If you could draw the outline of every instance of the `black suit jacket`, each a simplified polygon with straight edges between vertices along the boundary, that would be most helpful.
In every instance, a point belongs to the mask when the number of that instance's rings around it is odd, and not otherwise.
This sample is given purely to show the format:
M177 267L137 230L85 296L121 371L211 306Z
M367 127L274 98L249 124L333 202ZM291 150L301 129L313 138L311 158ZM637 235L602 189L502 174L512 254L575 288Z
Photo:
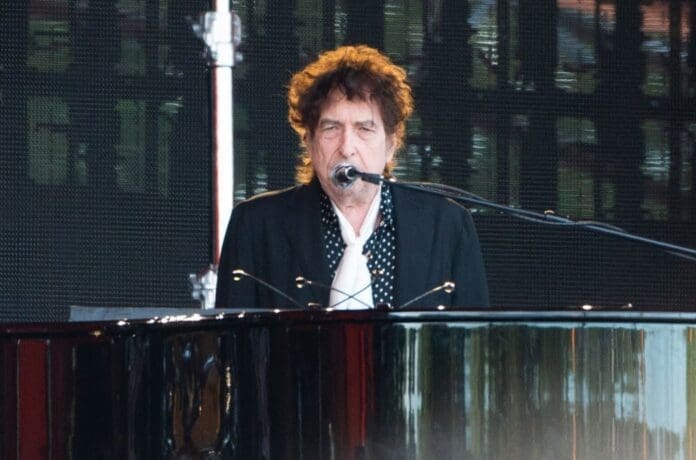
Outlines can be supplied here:
M293 303L249 278L233 281L232 270L241 269L275 286L304 306L311 302L327 306L330 292L318 286L297 287L295 280L297 275L330 286L331 280L324 248L320 219L320 184L315 180L308 185L302 185L281 191L262 194L238 204L234 209L223 245L218 275L216 308L298 308ZM394 303L395 308L449 279L457 284L454 293L448 294L442 291L424 298L411 307L418 308L432 308L439 305L465 307L487 307L489 301L484 267L478 239L472 219L468 211L458 204L446 199L421 192L392 186L397 243Z

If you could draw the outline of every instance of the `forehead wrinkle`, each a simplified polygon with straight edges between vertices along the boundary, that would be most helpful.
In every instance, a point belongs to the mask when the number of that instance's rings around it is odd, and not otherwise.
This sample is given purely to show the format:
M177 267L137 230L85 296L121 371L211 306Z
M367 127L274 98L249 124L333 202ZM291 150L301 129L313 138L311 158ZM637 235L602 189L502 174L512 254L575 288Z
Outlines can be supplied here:
M378 104L371 98L365 100L358 98L349 98L343 93L337 90L333 90L329 95L322 108L321 113L315 128L320 128L329 125L345 126L345 123L339 119L347 111L343 110L338 110L338 118L333 118L335 113L328 114L327 112L334 112L335 106L333 105L339 103L343 100L354 106L358 106L362 105L366 107L369 112L368 118L351 122L351 126L370 126L374 128L381 126L377 119L381 119ZM347 113L351 113L350 108Z
M368 119L370 120L358 121L353 124L357 126L370 127L376 127L378 126L374 119Z
M350 124L355 125L359 125L363 126L365 125L376 126L378 125L375 120L374 113L370 113L370 118L366 118L361 120L354 121ZM333 124L342 125L345 123L335 118L329 117L321 117L318 122L318 125Z
M343 124L339 121L331 118L325 117L323 118L321 118L318 123L319 126L330 124L336 124L340 125Z

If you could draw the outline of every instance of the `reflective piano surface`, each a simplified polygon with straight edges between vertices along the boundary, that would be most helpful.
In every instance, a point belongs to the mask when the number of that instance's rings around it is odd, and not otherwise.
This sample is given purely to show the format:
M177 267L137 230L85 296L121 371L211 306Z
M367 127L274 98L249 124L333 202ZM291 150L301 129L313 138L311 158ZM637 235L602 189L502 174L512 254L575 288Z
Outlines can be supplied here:
M291 458L444 459L449 458L664 459L696 457L696 313L577 311L315 312L230 311L209 316L185 315L133 320L2 326L0 362L0 453L3 458L139 458Z

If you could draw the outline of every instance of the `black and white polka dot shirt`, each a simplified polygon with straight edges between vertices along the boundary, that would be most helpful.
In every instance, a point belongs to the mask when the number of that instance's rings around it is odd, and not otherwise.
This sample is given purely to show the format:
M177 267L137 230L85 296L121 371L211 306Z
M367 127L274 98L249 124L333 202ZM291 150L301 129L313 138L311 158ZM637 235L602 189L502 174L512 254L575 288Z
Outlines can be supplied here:
M374 305L383 304L392 304L394 295L394 284L396 257L396 236L393 204L391 191L388 185L382 183L381 190L380 213L381 219L379 224L363 247L363 254L367 256L368 262L368 268L373 277L372 293ZM346 246L341 235L340 226L329 197L322 191L321 196L321 223L326 255L330 274L333 279Z

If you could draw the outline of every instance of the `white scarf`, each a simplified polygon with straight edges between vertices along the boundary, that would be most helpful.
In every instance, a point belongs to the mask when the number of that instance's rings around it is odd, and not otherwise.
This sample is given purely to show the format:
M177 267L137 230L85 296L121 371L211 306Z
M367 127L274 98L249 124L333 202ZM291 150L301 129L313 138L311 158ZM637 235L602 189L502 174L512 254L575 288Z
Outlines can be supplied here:
M333 279L329 304L331 308L348 310L374 308L372 294L371 278L367 263L367 257L362 254L364 245L373 232L377 221L382 194L378 191L368 211L360 230L359 235L356 235L354 229L343 214L332 201L332 206L338 218L342 237L345 243L346 247Z

